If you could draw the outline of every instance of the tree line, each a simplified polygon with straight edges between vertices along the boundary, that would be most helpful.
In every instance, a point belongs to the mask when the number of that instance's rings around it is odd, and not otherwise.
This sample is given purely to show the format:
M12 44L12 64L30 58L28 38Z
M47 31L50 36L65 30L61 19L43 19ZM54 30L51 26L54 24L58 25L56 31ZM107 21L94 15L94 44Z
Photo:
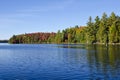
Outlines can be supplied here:
M27 33L18 35L14 35L9 39L9 43L18 44L23 44L21 43L26 44L32 44L37 43L35 44L40 43L47 43L48 42L53 43L51 42L54 37L55 37L56 33L51 32L53 33L47 33L39 32L37 33L29 33L25 34Z
M106 16L108 15L105 13L103 13L102 17L96 16L94 20L93 20L91 16L90 16L86 25L87 26L80 26L80 27L77 25L73 27L70 27L61 31L59 29L57 33L33 33L17 35L13 35L9 40L10 43L59 43L57 44L62 43L89 43L87 44L96 43L105 43L103 44L110 43L120 43L120 16L116 15L113 11L110 16Z
M8 40L0 40L0 43L8 43Z

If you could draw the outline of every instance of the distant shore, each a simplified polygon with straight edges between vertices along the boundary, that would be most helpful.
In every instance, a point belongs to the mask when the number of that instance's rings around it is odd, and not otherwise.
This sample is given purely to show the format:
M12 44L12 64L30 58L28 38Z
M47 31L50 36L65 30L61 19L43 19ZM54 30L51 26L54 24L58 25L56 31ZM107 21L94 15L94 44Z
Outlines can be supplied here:
M104 46L109 45L120 45L120 43L110 43L104 44L106 43L92 43L94 44L90 43L14 43L4 42L0 42L0 43L4 43L15 44L57 44L70 45L75 45L73 44L77 45L81 45L79 44L86 45L106 45Z
M8 43L8 40L0 40L0 43Z

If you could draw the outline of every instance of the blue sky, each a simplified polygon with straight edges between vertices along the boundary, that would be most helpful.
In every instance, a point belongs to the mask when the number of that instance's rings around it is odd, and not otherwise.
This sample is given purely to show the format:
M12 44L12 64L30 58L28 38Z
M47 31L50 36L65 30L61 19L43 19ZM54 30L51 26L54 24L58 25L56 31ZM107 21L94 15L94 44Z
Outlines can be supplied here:
M86 24L88 20L89 16L92 16L94 19L98 14L98 16L102 17L100 16L104 13L102 12L106 12L108 15L109 16L111 12L115 12L116 14L120 16L120 1L118 0L0 0L0 39L8 39L14 34L18 34L36 32L56 32L59 30L60 30L77 25L86 25Z

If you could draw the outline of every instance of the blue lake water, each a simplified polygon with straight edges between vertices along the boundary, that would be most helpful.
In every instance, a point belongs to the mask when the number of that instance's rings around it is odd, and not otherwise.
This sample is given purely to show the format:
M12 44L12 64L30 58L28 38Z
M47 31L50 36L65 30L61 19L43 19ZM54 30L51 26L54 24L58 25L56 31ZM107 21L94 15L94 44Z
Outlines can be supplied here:
M0 44L0 80L120 80L120 46L115 45L106 47L101 45L102 46L94 45L88 45L76 44L78 45L72 44L58 44L60 45L54 44Z

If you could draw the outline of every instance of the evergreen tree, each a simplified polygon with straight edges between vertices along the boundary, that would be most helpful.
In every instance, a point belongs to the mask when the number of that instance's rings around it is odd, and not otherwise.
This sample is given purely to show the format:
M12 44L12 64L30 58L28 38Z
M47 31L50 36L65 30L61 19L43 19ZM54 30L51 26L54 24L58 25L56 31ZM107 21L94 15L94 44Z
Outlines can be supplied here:
M97 40L98 36L97 38L97 33L99 29L100 23L100 18L98 16L95 18L95 22L93 28L93 32L94 30L93 34L95 38L95 40L93 41L97 42L98 38Z
M87 29L86 27L87 31L86 29L86 35L87 43L93 43L93 42L95 39L94 35L94 31L93 26L92 17L90 15L89 20L87 24Z
M108 43L108 37L109 27L106 25L108 25L107 22L108 18L106 13L103 13L103 15L101 21L103 25L99 26L102 27L103 27L103 32L102 30L103 33L103 38L104 36L103 40L103 43L106 43L104 44ZM101 34L101 36L102 36L102 35Z
M98 38L98 42L103 43L104 43L105 31L104 23L102 22L100 22L99 30L98 30L97 34Z
M110 28L109 35L109 42L112 43L118 42L118 36L117 38L118 34L118 30L116 28L116 22L114 22Z

